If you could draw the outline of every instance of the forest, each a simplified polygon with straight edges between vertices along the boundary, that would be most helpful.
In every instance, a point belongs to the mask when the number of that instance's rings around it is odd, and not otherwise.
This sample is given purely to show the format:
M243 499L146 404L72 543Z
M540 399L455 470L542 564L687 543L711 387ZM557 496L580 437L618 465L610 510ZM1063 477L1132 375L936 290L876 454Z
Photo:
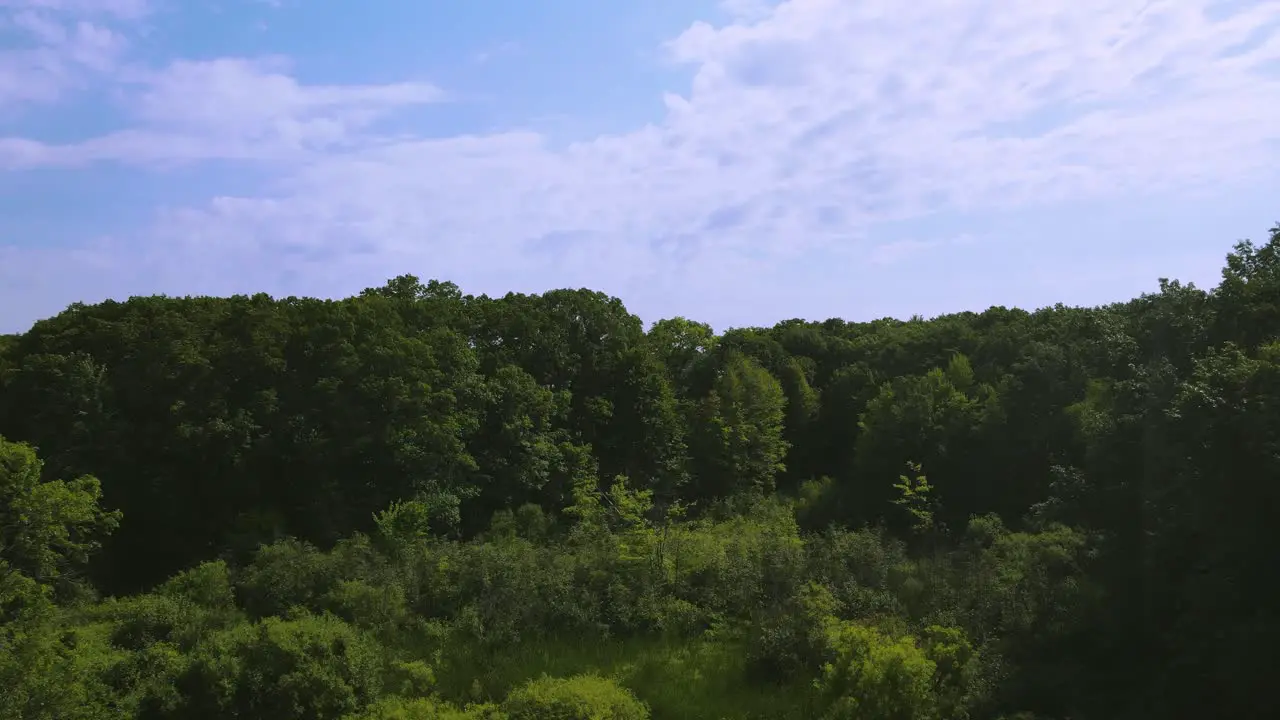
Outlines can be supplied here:
M472 297L451 283L402 276L346 299L156 296L73 306L17 335L0 336L0 718L7 720L479 720L1116 720L1280 718L1275 679L1280 638L1280 224L1263 243L1235 243L1214 289L1161 279L1156 291L1103 307L1010 308L868 322L787 320L772 327L722 330L680 316L646 325L617 299L588 289Z

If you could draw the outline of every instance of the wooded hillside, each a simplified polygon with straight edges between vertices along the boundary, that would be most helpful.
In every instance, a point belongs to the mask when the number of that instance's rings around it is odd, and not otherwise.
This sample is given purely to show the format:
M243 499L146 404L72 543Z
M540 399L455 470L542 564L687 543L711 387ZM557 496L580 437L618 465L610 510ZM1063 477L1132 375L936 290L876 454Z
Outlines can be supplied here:
M646 328L618 299L585 290L473 298L452 284L403 276L347 300L147 297L71 308L0 344L0 718L80 719L751 718L945 719L1280 718L1273 678L1280 621L1280 225L1264 244L1239 243L1211 292L1163 279L1158 292L1105 308L992 309L909 321L801 321L717 333L698 321L675 317Z

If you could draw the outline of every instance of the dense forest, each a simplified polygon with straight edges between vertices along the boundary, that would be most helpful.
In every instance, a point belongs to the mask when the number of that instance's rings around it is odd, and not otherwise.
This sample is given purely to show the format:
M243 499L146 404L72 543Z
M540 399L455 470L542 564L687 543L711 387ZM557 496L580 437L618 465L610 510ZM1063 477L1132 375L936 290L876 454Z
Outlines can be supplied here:
M0 718L7 720L215 720L629 719L1070 720L1280 718L1274 680L1280 625L1280 225L1264 244L1237 243L1212 291L1161 279L1158 291L1102 308L992 309L908 320L801 322L721 332L681 317L645 325L617 299L582 289L476 298L451 283L402 276L350 299L150 297L72 307L18 335L0 337Z

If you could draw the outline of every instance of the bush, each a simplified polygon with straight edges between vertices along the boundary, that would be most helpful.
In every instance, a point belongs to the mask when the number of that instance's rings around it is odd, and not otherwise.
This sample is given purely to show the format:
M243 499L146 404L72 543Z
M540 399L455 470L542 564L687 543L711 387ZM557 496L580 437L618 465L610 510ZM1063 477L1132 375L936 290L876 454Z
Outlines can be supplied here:
M160 586L155 593L108 600L92 610L89 614L115 623L110 636L112 644L125 650L139 650L157 643L172 643L183 651L188 650L212 632L232 626L242 618L235 605L228 569L222 561L203 564L178 574Z
M110 638L112 644L124 649L139 650L159 642L177 642L184 627L192 623L187 605L176 599L159 595L143 595L108 604L106 608L118 623L112 631Z
M338 578L330 557L309 544L290 539L263 546L259 549L252 563L241 572L237 588L241 604L255 618L282 615L296 607L317 610L324 595L336 585Z
M933 682L936 666L916 645L910 637L893 637L874 628L854 623L842 623L832 629L831 641L835 651L835 660L826 667L822 684L822 690L828 709L824 717L828 720L933 720L939 716L936 699L933 693Z
M608 679L593 675L580 675L564 679L545 677L527 683L513 690L500 707L511 720L648 720L649 709L629 691Z
M829 625L835 621L836 603L829 589L817 583L811 583L786 602L772 609L749 629L746 656L746 667L749 679L756 683L767 682L783 684L807 675L813 677L830 658Z
M410 615L403 588L397 584L389 584L376 587L362 580L342 580L324 596L323 603L326 609L344 620L364 629L382 629L393 630L407 621Z
M182 599L200 607L211 610L230 610L235 608L235 599L229 569L224 561L206 562L176 575L158 587L158 594L170 597Z
M924 653L935 665L934 683L941 713L950 720L963 720L967 718L970 707L981 698L985 691L984 682L989 679L982 676L982 663L977 651L963 631L959 628L931 625L921 633L921 646Z
M504 720L505 717L497 707L489 704L471 706L461 709L432 698L407 699L398 697L391 697L379 701L360 714L348 716L343 720Z
M245 624L215 635L197 649L190 667L179 682L187 698L186 708L175 716L190 720L198 718L258 717L276 720L319 720L334 719L362 710L381 690L382 660L379 647L356 629L331 616L305 616L295 620L268 619L257 624Z
M189 658L169 643L159 642L133 652L123 653L119 660L102 672L101 677L113 690L117 698L124 700L118 704L135 710L127 716L143 720L181 715L182 697L175 685L175 680L181 676L189 664Z

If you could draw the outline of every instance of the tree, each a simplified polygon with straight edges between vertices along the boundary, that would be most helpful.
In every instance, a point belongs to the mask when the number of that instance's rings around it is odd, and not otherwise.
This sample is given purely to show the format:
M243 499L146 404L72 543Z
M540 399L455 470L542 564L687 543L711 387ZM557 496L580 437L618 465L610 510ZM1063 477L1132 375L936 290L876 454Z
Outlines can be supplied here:
M948 525L962 523L970 515L988 511L999 496L990 489L986 469L974 461L974 451L987 418L997 411L993 390L976 382L967 357L956 355L945 370L936 368L922 376L897 378L884 384L862 414L856 450L854 478L841 489L846 508L855 520L872 521L886 518L893 495L893 480L907 461L918 461L930 468L936 497L946 512L936 520Z
M1213 303L1217 311L1216 340L1234 342L1246 348L1253 348L1280 337L1280 235L1280 222L1270 232L1270 239L1260 247L1249 241L1237 243L1233 252L1228 255L1221 282L1213 294Z
M717 338L711 326L680 317L656 321L646 333L645 344L666 369L667 376L680 391L687 395L694 385L699 366L716 345Z
M0 560L5 564L7 573L19 573L45 586L62 587L75 582L92 553L100 548L102 540L118 526L122 514L100 508L101 490L99 481L93 476L83 476L71 481L42 479L43 464L29 445L11 442L0 436Z
M87 650L78 655L67 646L65 629L58 626L58 614L50 601L79 588L79 573L101 541L119 523L120 513L105 511L99 506L100 490L97 480L88 475L69 482L42 478L42 464L32 447L0 438L0 688L0 716L39 720L73 720L93 718L99 709L94 693L102 691L85 672L84 660L91 660Z
M773 490L776 475L783 470L787 446L783 435L786 401L781 385L770 373L754 361L742 355L733 355L729 360L710 393L696 409L694 416L694 481L698 497L719 498L748 493L767 493Z
M815 462L821 449L820 436L814 431L820 410L820 396L811 383L816 369L811 359L792 356L785 362L779 372L779 378L786 400L786 414L784 424L784 438L788 447L786 458L786 475L792 486L812 475L816 471Z
M932 488L918 463L908 462L907 467L908 474L898 476L900 481L893 486L901 494L892 502L906 511L910 518L912 531L920 535L930 534L934 528L934 510L935 502L931 496Z
M1146 500L1156 520L1148 529L1155 536L1154 577L1166 579L1159 596L1172 624L1169 705L1188 705L1245 717L1266 717L1279 712L1266 659L1280 640L1280 614L1273 600L1280 591L1275 573L1261 570L1280 565L1280 528L1276 521L1280 490L1275 481L1280 469L1280 343L1272 343L1250 353L1229 345L1197 359L1192 375L1181 385L1168 413L1172 421L1170 442L1182 450L1174 481Z
M571 395L568 390L554 391L538 383L535 378L518 366L504 365L486 379L484 416L478 430L470 439L471 454L477 459L479 492L469 513L469 524L486 522L497 509L518 507L527 502L549 503L559 499L546 497L545 491L562 462L560 444L571 440L565 426Z

